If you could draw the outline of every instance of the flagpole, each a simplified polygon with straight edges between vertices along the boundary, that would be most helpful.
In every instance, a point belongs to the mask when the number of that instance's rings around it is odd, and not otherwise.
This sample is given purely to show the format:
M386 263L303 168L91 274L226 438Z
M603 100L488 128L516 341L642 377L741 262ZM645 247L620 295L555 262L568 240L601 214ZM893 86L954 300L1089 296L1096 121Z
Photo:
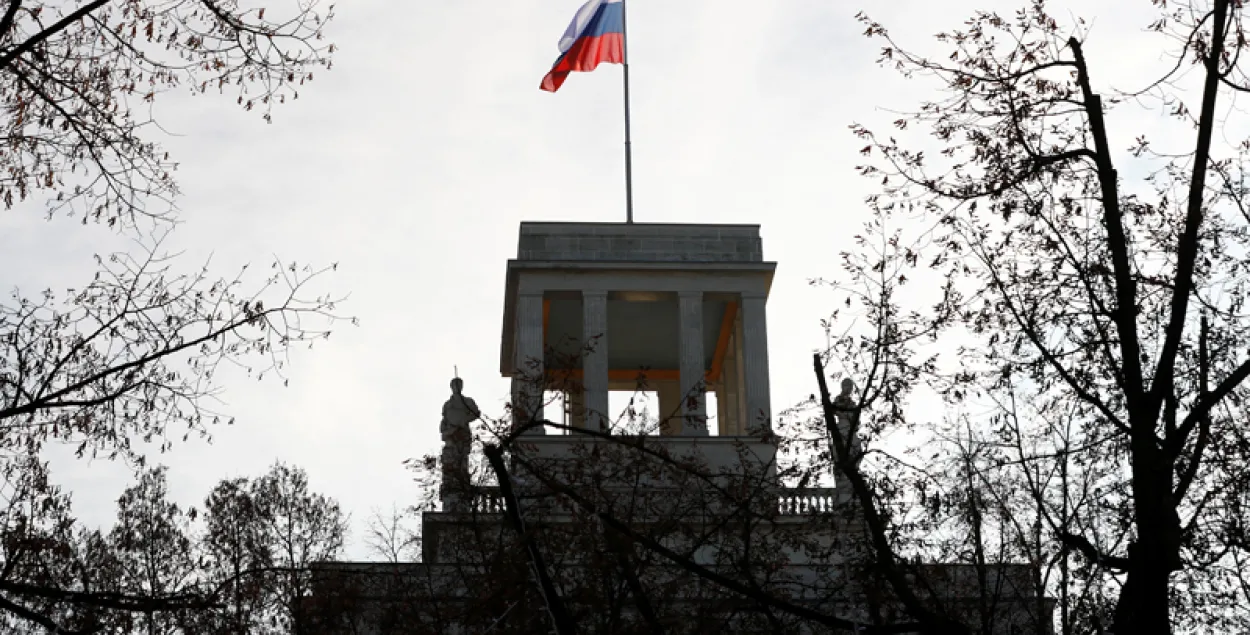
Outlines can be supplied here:
M626 223L633 224L632 168L632 157L630 119L630 93L627 26L626 16L627 0L622 0L622 45L624 96L624 128L626 203Z

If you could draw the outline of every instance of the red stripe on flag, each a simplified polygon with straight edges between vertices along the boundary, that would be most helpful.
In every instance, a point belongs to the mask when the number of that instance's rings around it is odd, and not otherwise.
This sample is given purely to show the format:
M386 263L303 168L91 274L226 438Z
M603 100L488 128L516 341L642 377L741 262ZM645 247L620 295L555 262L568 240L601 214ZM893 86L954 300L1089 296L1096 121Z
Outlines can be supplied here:
M543 91L556 92L564 82L570 72L591 72L601 63L624 63L624 41L622 33L607 33L601 36L578 39L565 54L559 58L539 85Z

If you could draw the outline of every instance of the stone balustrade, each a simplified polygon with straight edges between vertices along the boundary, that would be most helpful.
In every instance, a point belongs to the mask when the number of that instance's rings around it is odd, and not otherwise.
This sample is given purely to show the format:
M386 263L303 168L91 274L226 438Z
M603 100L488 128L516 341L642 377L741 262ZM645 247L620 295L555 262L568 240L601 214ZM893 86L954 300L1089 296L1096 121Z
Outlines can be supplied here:
M777 503L776 511L779 516L800 516L833 513L837 507L837 490L833 488L782 489L776 496ZM470 509L471 513L484 514L500 514L504 512L505 505L498 486L482 486L476 488ZM667 498L671 498L671 494L663 494Z
M494 514L503 513L505 509L504 501L499 489L496 485L488 487L476 487L470 509L470 513L485 514Z
M802 489L786 489L781 491L778 496L778 513L784 516L829 513L834 511L836 503L836 490L832 488L804 488Z

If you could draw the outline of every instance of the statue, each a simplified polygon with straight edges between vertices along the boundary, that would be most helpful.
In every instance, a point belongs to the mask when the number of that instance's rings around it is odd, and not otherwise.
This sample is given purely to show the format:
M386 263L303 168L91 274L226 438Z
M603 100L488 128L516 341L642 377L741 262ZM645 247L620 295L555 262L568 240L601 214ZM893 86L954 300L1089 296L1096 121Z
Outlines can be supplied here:
M853 411L857 405L854 399L855 383L849 378L844 378L841 383L841 392L835 400L835 406L839 407L838 420L838 427L841 437L848 442L852 460L857 464L862 455L862 446L858 432L858 412Z
M847 445L852 465L857 465L862 457L862 445L858 431L858 414L854 397L855 383L849 378L845 378L841 383L841 392L834 401L834 405L837 410L837 433ZM848 503L851 499L851 490L848 484L844 483L839 475L836 487L835 500L839 503Z
M452 395L443 407L440 429L443 443L442 458L442 478L440 493L444 511L459 512L468 512L471 501L469 489L470 481L468 458L472 441L470 423L478 419L481 414L474 401L462 394L463 380L456 376L451 382Z
M849 378L844 378L841 383L841 392L835 400L835 403L839 405L852 406L853 404L853 393L855 389L855 383Z

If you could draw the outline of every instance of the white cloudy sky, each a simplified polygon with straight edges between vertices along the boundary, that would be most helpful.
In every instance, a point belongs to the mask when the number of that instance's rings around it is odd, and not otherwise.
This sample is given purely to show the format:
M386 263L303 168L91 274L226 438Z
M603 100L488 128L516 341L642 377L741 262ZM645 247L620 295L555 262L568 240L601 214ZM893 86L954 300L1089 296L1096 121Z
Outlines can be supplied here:
M406 504L415 492L402 460L436 450L440 412L454 364L480 406L500 413L508 391L497 370L505 260L514 255L521 220L621 221L624 207L620 67L572 76L556 96L536 89L556 53L556 41L582 0L356 0L341 2L328 34L340 49L333 71L323 74L268 125L224 99L168 97L156 109L170 135L159 138L181 163L183 224L175 236L189 270L211 255L220 274L271 257L341 265L327 287L352 295L343 310L360 318L359 328L345 328L312 353L297 355L289 389L277 383L231 382L226 407L239 423L215 431L215 441L184 444L165 457L175 496L193 505L222 477L261 474L276 458L306 468L314 488L337 498L360 525L372 508ZM630 0L636 217L645 222L760 223L766 258L780 262L768 310L775 410L812 392L809 352L824 342L819 320L832 309L827 292L807 286L808 277L837 275L838 256L866 217L860 201L871 185L854 175L858 147L846 126L893 118L882 107L906 108L927 93L928 84L900 80L874 63L879 43L865 40L852 16L864 8L901 39L927 48L932 32L956 26L975 7L1012 11L1017 1L919 0ZM34 205L0 215L0 287L79 286L90 273L90 255L115 243L104 230L63 221L45 222ZM1065 3L1095 23L1088 56L1109 75L1161 62L1138 46L1150 5L1143 0L1138 14L1127 16L1123 1ZM128 474L120 465L58 463L57 480L75 491L75 504L88 524L107 524ZM365 556L357 542L350 555Z

